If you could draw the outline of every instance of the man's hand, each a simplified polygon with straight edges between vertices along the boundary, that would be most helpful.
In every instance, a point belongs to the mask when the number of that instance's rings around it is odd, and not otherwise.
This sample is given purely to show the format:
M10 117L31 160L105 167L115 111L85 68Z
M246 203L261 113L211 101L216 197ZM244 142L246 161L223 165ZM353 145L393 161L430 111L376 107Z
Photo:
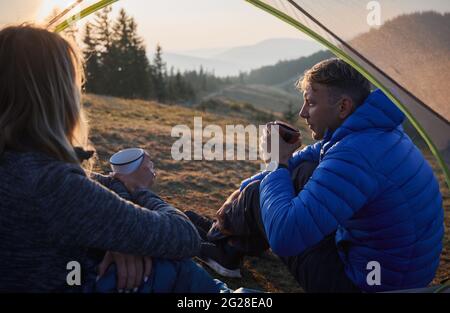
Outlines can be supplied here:
M287 166L288 162L292 155L302 144L301 137L294 143L287 143L279 134L275 127L270 127L270 129L266 128L260 140L260 147L264 150L265 146L267 151L263 151L266 160L270 152L270 161L278 161L279 164L283 164ZM279 142L278 151L278 158L272 154L272 150L274 152L276 151L275 147L272 147L271 138L271 132L275 132L273 135L278 137L278 144Z
M143 282L146 282L151 273L152 265L152 261L151 257L147 257L137 256L108 251L99 266L98 271L98 279L105 274L108 268L112 263L116 263L117 273L117 288L120 293L125 289L127 293L131 291L136 292Z
M291 158L293 153L302 145L301 137L299 137L297 141L293 143L287 143L280 135L279 138L279 156L278 160L279 164L283 164L287 166L288 164L289 159ZM276 129L272 130L278 134L278 133Z
M145 189L149 188L153 185L156 178L156 174L153 163L150 159L149 153L145 152L144 158L139 168L135 171L129 174L124 174L114 173L113 176L123 183L129 192L132 193L139 189Z

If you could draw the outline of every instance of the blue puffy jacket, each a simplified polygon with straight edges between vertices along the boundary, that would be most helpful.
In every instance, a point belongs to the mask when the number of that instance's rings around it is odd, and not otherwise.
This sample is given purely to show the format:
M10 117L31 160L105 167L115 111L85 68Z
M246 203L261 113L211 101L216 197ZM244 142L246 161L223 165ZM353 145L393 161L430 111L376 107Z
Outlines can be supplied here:
M430 283L438 267L444 231L442 201L438 183L430 166L403 130L401 125L406 116L379 90L372 93L360 107L333 133L328 133L323 140L307 147L293 156L289 162L289 169L295 168L302 161L319 161L319 165L302 191L296 195L291 180L289 170L282 168L270 173L263 173L243 182L242 188L252 180L264 178L260 186L260 201L264 225L272 250L282 256L297 255L322 240L326 235L336 232L335 240L348 277L364 291L379 291L423 287ZM376 260L380 265L381 285L369 286L367 276L373 269L367 264Z

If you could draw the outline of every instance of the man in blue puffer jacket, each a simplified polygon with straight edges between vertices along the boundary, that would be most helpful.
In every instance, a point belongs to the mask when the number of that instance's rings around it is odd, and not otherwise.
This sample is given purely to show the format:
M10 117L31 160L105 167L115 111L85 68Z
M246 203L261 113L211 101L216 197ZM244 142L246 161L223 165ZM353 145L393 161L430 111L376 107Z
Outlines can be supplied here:
M301 285L308 291L365 291L372 292L424 287L432 281L438 266L444 231L442 201L438 183L431 168L419 150L405 133L401 125L405 119L404 115L379 89L371 93L368 81L343 61L336 59L329 59L319 63L307 71L297 87L304 92L304 102L300 112L318 142L294 153L300 143L289 144L280 139L279 167L275 171L261 173L244 181L229 203L227 210L218 210L219 221L234 210L247 210L254 213L242 215L247 219L262 225L261 232L271 249L284 260ZM292 172L301 165L312 162L318 164L300 190L296 190L292 180ZM246 189L256 184L260 204L246 207L236 205L244 195Z

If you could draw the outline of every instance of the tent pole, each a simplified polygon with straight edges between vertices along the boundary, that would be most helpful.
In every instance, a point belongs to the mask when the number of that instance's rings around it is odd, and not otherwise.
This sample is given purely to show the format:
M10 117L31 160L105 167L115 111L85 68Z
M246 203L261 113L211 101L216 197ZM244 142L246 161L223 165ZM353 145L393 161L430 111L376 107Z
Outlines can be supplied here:
M64 30L71 25L71 24L80 20L111 4L120 0L100 0L78 13L73 15L61 23L56 26L54 31L56 32L60 32Z
M430 150L435 157L444 174L445 180L448 187L450 190L450 174L446 164L433 142L419 123L412 115L409 111L390 91L390 90L383 85L374 76L361 66L352 58L343 51L328 41L320 35L286 14L259 0L244 0L286 22L320 43L330 50L335 55L343 60L354 68L373 84L385 93L388 97L407 117L411 123L416 129L427 144Z

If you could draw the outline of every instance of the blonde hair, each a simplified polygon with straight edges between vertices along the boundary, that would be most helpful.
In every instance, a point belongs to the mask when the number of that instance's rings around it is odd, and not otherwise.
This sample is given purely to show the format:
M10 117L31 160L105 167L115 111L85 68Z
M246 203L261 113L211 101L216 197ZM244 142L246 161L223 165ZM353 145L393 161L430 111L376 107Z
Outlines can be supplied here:
M335 100L343 93L351 96L356 105L360 105L367 97L370 93L370 83L366 78L353 68L342 60L335 58L331 58L322 61L316 64L305 72L303 76L296 83L296 88L303 91L312 83L316 83L326 85L330 92L330 96Z
M39 151L63 161L73 163L79 163L74 147L78 146L84 149L88 149L88 128L81 104L81 88L84 78L82 57L77 48L59 35L38 27L30 25L10 26L0 31L0 156L8 149L25 152L30 151Z

